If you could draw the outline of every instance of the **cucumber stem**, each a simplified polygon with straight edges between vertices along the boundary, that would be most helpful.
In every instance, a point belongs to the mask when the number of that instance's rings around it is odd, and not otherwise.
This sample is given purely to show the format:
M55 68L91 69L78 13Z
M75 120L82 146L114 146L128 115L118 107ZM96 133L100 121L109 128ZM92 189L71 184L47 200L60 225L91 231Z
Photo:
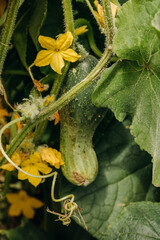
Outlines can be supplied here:
M0 56L1 54L0 63L0 79L1 79L1 76L5 59L8 51L10 47L10 41L14 30L16 18L18 13L18 10L20 6L20 0L10 0L8 4L8 11L6 21L2 30L2 32L0 38ZM2 85L1 80L0 80L0 85ZM0 86L1 89L3 87L1 86ZM2 91L3 93L3 88Z
M105 29L105 33L104 31L106 38L106 46L107 48L112 47L113 40L114 34L114 25L113 20L111 7L110 0L101 0L102 5L103 7L104 15Z
M66 31L70 31L72 33L73 37L75 37L74 28L74 23L73 14L71 0L62 0L64 15L65 29Z

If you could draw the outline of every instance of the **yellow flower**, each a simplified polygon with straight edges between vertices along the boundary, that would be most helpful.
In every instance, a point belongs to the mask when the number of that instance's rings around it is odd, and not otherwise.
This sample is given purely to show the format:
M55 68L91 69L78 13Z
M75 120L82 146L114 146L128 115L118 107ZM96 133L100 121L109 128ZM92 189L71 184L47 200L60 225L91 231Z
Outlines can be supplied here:
M21 166L22 170L26 171L26 172L31 174L40 176L40 172L46 174L50 173L52 170L52 168L48 167L47 163L42 161L42 159L39 153L38 152L34 152L34 153L30 155L29 159L26 160L22 162ZM36 187L41 183L42 179L40 178L31 177L26 174L25 174L20 171L18 173L18 179L23 180L28 179L29 182Z
M75 30L75 35L77 36L82 34L88 31L87 26L85 25L80 27L76 29Z
M14 152L14 153L11 158L11 159L18 167L20 165L22 161L21 156L18 152ZM11 163L7 163L3 165L0 167L0 168L6 170L11 171L15 170L15 168Z
M53 70L59 74L61 74L61 70L64 66L64 60L71 62L73 62L77 61L80 57L75 51L70 48L69 48L72 44L73 40L73 36L71 32L68 31L64 34L63 34L55 40L52 38L44 36L39 36L38 40L39 40L40 45L47 50L42 50L38 53L36 58L34 62L35 65L40 67L50 65Z
M18 216L22 214L29 219L31 219L33 218L35 214L35 210L33 209L39 208L43 206L43 202L38 199L34 198L35 197L31 197L23 190L22 190L18 192L20 193L10 193L6 194L6 197L8 201L11 205L9 208L8 213L11 216Z
M64 163L61 157L61 153L55 149L49 148L43 148L40 153L41 156L43 160L47 161L51 166L52 164L55 168L59 169L61 165L65 164Z
M98 20L98 21L102 27L103 29L104 27L104 21L105 23L104 18L104 14L103 7L99 4L98 0L95 0L94 3L97 9L97 11L95 11L96 16ZM118 7L114 4L111 2L110 1L112 13L112 16L114 19L118 10Z

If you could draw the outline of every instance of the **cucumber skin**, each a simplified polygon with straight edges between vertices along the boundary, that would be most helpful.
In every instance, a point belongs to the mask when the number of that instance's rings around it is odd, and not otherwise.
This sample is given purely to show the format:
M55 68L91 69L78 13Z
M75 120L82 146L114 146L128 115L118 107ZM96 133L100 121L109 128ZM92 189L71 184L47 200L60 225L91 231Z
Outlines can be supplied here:
M94 88L97 82L94 82L90 85L73 100L66 106L62 108L60 115L61 115L60 145L60 149L64 163L62 167L62 171L64 176L73 184L80 186L86 186L95 180L98 170L98 163L96 154L93 148L92 141L93 135L95 130L106 113L106 109L97 108L92 104L91 100L91 96ZM88 56L74 68L70 69L63 92L67 91L76 84L85 78L97 64L97 59L92 56Z

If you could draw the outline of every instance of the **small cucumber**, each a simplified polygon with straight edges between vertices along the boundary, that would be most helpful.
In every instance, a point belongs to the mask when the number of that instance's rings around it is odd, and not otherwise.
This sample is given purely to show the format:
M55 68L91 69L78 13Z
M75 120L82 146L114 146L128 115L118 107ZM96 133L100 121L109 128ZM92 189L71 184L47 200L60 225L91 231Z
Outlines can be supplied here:
M94 106L91 101L91 96L96 83L94 82L82 92L73 100L66 106L62 108L61 113L61 120L60 143L60 148L64 164L62 168L63 175L73 184L80 186L86 186L95 180L97 174L98 168L98 163L97 159L96 154L93 148L92 140L95 130L106 113L106 109L101 109ZM92 56L88 56L69 71L64 88L64 92L65 92L72 88L76 84L85 78L97 64L97 59Z

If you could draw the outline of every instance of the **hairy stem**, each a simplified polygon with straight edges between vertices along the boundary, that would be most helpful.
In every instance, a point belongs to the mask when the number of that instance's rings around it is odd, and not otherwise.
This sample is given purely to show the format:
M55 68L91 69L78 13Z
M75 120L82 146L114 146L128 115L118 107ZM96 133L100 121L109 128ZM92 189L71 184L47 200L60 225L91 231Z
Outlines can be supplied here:
M74 37L74 23L73 16L72 7L71 0L62 0L64 14L64 18L65 26L66 31L70 31Z
M104 13L105 29L105 33L104 31L106 38L106 46L107 48L112 47L113 40L114 34L114 26L112 14L110 2L110 0L101 0L101 1L103 8Z
M0 79L1 77L1 76L5 59L6 56L10 46L9 46L12 35L14 30L16 18L18 13L18 10L20 6L20 0L10 0L8 4L8 11L6 21L2 30L2 32L0 38L0 72Z

